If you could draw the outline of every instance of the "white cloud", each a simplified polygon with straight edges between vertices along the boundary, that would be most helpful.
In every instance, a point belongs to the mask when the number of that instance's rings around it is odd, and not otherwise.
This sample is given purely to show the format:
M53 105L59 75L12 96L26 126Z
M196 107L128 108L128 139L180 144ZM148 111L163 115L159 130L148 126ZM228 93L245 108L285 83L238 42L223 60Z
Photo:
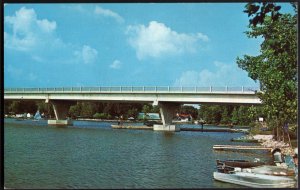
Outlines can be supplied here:
M55 30L56 28L56 22L49 22L48 20L44 19L42 20L37 20L37 25L45 32L51 32Z
M116 20L117 22L122 23L124 22L123 16L122 18L119 14L108 9L105 9L98 6L96 6L94 12L97 16L98 15L106 17L110 17Z
M208 36L201 33L197 33L197 37L202 40L208 42L206 41L210 41L209 40Z
M5 33L5 43L4 41L6 47L22 51L28 51L37 48L41 45L46 43L50 38L52 42L53 40L52 34L56 28L56 21L49 21L46 19L41 20L37 19L37 16L34 9L28 9L23 7L16 11L14 16L6 16L4 21L12 27L12 34Z
M205 69L199 72L195 71L187 71L183 72L179 78L175 80L174 86L194 86L205 87L212 86L219 87L232 86L230 87L237 86L257 86L253 80L248 77L245 71L241 70L238 66L227 64L217 61L216 60L213 64L215 68L216 69L212 70Z
M83 63L87 64L94 63L97 58L98 54L98 51L96 49L89 47L91 46L84 45L80 51L76 51L74 52L75 56L83 61Z
M148 26L142 25L131 25L127 27L127 35L130 35L128 40L130 44L136 51L138 59L143 59L147 57L152 57L157 58L163 56L167 54L173 54L171 55L179 54L187 52L196 52L198 45L199 40L206 41L210 39L205 35L200 33L192 34L178 33L165 25L164 23L160 23L156 21L151 21Z
M78 63L82 62L86 64L93 63L96 59L98 55L97 50L87 45L82 46L80 45L75 45L70 43L66 43L61 39L56 36L57 25L55 21L50 21L46 19L38 19L37 15L34 9L30 9L23 7L15 12L15 15L5 17L5 22L13 31L9 33L4 31L4 40L5 48L20 51L26 52L31 57L33 61L41 63L43 62L60 63Z
M122 65L122 64L119 60L115 60L110 66L110 68L115 69L120 69Z

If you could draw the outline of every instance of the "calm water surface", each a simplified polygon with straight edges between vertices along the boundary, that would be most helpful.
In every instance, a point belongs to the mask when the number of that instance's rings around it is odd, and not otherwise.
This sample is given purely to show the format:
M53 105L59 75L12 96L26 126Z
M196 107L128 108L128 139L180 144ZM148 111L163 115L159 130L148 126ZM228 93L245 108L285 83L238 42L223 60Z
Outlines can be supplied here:
M259 158L264 161L270 161L271 157L264 151L247 151L241 152L215 151L211 148L216 144L246 144L233 142L229 139L244 135L240 133L206 132L189 132L185 131L172 133L167 133L148 130L141 130L111 129L111 122L74 121L74 126L64 127L53 127L47 126L47 121L41 121L35 122L30 120L18 121L14 119L5 119L4 133L4 176L5 186L9 188L133 188L242 188L237 185L219 182L213 179L213 173L216 169L215 159L248 159ZM180 127L195 127L195 125L183 125Z

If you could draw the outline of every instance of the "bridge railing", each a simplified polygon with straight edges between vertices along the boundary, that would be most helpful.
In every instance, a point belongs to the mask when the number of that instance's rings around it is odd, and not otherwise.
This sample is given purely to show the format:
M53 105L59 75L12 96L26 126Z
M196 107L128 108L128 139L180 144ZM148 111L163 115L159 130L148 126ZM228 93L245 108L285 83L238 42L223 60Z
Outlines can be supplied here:
M259 87L226 87L228 86L222 87L215 87L211 86L207 87L184 87L162 86L115 86L113 87L60 87L52 88L54 87L48 88L6 88L4 89L4 93L25 92L164 92L168 92L172 93L176 92L180 93L181 92L228 92L243 92L247 93L252 92L259 91Z

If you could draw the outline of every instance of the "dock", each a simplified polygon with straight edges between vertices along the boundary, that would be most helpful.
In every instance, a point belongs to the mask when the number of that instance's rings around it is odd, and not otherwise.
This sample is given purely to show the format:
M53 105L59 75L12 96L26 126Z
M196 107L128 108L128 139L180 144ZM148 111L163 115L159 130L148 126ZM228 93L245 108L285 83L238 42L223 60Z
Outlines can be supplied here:
M245 132L244 130L234 129L211 129L205 128L207 129L195 128L181 128L180 131L188 131L203 132L225 132L238 133Z
M203 132L224 132L239 133L244 132L244 131L237 129L203 129L203 130L200 128L180 128L180 131L186 131ZM153 126L144 126L146 125L140 126L123 125L112 125L110 126L114 129L127 129L144 130L153 130Z
M133 126L119 125L112 125L110 126L114 129L129 129L144 130L153 130L153 127L145 126Z
M270 147L254 146L250 146L236 145L214 145L213 148L215 150L267 150L271 151L273 149Z

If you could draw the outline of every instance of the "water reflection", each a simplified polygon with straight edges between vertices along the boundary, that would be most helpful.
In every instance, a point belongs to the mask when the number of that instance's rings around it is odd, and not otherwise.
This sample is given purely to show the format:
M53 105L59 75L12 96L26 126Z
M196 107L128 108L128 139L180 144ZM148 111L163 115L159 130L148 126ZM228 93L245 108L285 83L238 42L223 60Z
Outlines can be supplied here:
M230 141L230 139L243 135L238 133L213 133L191 132L187 131L181 132L163 132L147 130L120 130L111 128L112 122L98 122L74 121L74 126L63 128L51 127L44 121L40 122L5 120L4 168L5 180L5 186L13 188L240 188L240 186L218 182L213 179L213 173L216 169L215 159L248 159L259 158L263 160L271 159L264 151L242 152L213 151L212 147L216 144L242 144Z

